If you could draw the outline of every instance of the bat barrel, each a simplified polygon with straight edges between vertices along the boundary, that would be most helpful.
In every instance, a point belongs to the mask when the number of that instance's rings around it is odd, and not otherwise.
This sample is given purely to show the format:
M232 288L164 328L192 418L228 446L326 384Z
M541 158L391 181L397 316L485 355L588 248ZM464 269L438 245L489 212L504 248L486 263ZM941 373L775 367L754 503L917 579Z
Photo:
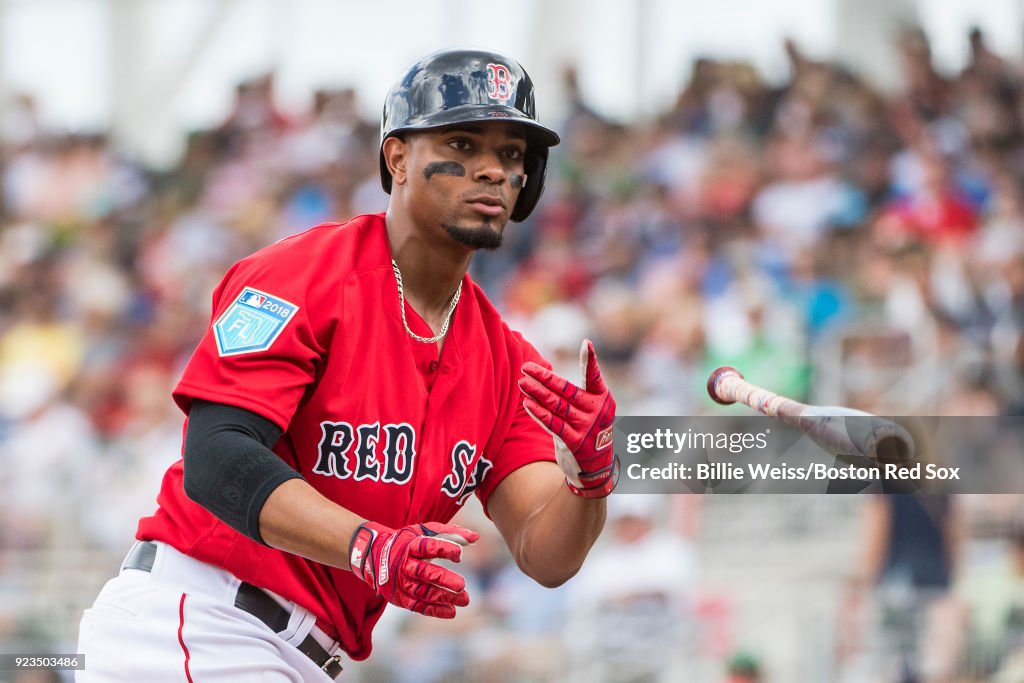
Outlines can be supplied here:
M907 429L895 421L862 411L839 406L808 406L801 419L806 424L800 428L826 450L836 454L862 456L881 463L906 464L913 461L916 449L914 439Z

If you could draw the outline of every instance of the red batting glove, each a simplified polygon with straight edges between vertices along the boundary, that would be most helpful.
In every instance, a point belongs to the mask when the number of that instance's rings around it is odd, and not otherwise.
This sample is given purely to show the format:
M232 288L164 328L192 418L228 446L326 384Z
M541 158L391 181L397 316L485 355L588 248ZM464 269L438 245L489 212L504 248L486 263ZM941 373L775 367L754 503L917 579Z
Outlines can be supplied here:
M460 562L462 547L478 540L478 533L455 525L437 523L413 524L396 530L373 522L365 522L355 532L350 543L349 562L353 573L370 585L374 592L397 606L430 616L448 619L455 618L456 607L465 607L470 601L463 577L450 570L431 563L435 558Z
M618 459L614 452L612 435L616 404L613 397L603 381L592 342L585 340L581 348L580 361L585 382L582 389L535 362L525 362L522 367L524 375L519 381L520 388L525 396L524 407L531 416L556 437L556 458L566 475L570 490L577 495L589 498L604 497L611 493L618 479Z

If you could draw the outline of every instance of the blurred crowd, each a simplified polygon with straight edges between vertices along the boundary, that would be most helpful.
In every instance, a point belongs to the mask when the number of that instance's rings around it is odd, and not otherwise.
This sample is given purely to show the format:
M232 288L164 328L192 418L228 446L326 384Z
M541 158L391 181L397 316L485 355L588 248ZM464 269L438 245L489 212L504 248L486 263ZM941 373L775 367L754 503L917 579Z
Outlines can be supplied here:
M672 107L627 124L609 120L587 104L572 68L564 73L568 116L553 125L564 141L553 150L545 194L530 220L509 226L502 250L478 255L471 271L515 328L521 329L562 372L573 375L580 338L594 339L623 415L694 415L714 410L702 387L710 369L728 363L759 384L817 403L840 403L885 414L1024 415L1024 65L993 53L978 30L969 34L970 56L960 74L937 73L923 32L907 28L898 39L902 88L885 94L838 64L813 60L788 42L789 79L767 84L748 63L698 58ZM181 160L170 169L147 168L123 153L106 133L65 133L43 128L31 93L11 101L0 134L0 643L23 628L14 612L26 578L12 569L19 553L42 553L68 541L117 554L125 552L138 517L151 511L160 476L180 452L181 416L169 399L170 390L209 321L211 291L232 262L282 237L316 225L386 208L378 178L378 123L364 119L354 90L317 91L306 113L283 112L275 102L273 74L239 83L230 115L213 129L189 132ZM1024 508L1006 501L977 505L985 519L1010 520ZM658 549L691 566L693 548L678 532ZM736 661L736 681L759 681L757 659L743 654ZM491 580L517 580L500 572L508 562L496 549ZM681 568L679 604L696 609ZM527 632L557 614L525 614Z

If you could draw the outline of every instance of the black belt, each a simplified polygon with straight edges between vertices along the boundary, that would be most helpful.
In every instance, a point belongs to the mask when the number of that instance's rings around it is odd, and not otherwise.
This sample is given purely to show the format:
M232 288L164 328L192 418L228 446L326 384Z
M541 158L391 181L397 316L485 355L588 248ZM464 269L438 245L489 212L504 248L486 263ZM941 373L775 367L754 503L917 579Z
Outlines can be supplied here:
M242 581L239 587L234 603L236 607L256 617L276 633L280 633L287 628L290 618L290 613L264 591L256 586ZM343 671L338 657L330 655L310 633L296 648L334 680ZM156 544L151 542L138 542L132 547L121 568L139 570L148 572L152 570L157 550Z

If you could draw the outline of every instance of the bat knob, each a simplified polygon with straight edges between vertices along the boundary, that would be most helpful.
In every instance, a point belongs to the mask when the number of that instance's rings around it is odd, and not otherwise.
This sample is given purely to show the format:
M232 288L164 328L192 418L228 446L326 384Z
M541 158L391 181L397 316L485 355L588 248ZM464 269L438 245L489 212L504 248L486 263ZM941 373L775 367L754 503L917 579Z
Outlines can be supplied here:
M718 384L724 376L731 373L736 375L738 378L743 379L743 375L735 368L730 366L721 366L714 370L709 377L707 384L707 390L711 399L720 404L725 405L730 405L736 402L733 400L725 400L719 395L718 388Z

